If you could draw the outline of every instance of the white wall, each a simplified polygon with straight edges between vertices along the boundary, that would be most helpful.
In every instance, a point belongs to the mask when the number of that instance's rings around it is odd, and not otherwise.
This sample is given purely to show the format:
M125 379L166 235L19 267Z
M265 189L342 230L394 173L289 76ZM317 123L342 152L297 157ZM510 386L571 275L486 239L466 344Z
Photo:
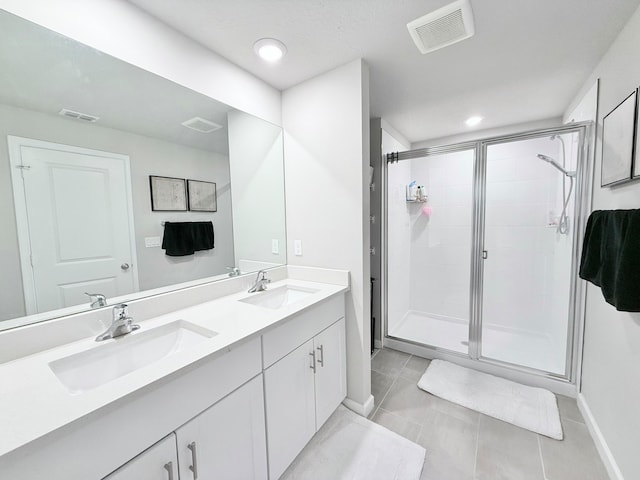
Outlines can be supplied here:
M370 372L369 237L369 107L368 68L360 59L313 78L283 92L283 124L285 131L286 200L288 264L345 269L351 271L351 289L346 300L347 356L347 375L348 399L363 408L370 402ZM294 240L301 240L303 256L295 256L294 251Z
M235 266L239 266L241 261L270 262L274 264L286 264L285 211L284 177L282 129L240 111L233 111L228 114L229 156L237 161L232 162L230 172L233 185L232 194L233 212L233 229L235 241ZM272 253L272 240L278 241L278 253Z
M85 2L74 0L0 0L0 8L95 48L115 57L159 75L195 91L279 125L281 121L280 92L222 57L157 20L124 0L93 0Z
M582 396L592 416L592 420L601 435L595 439L606 447L600 451L611 454L604 460L613 478L640 479L640 457L636 449L640 442L640 330L640 313L617 312L614 307L605 302L598 287L587 284L582 383ZM602 59L573 102L569 110L579 103L584 95L593 85L596 79L600 77L600 93L598 107L598 136L602 135L602 118L640 84L640 9L638 9ZM600 188L601 160L601 138L597 139L592 210L611 209L631 209L640 207L640 182L635 182L611 188Z
M411 253L410 286L411 298L410 309L414 310L469 321L469 287L471 262L470 258L473 204L473 150L410 160L411 170L410 181L415 180L420 185L424 185L432 215L428 218L421 213L424 204L405 203L404 207L410 215L412 228L410 249Z
M140 289L144 290L206 277L224 272L227 265L233 265L233 238L228 156L91 124L89 125L60 117L8 106L0 105L0 201L3 226L0 236L0 263L4 279L13 279L0 289L0 320L24 316L24 306L10 171L7 135L12 135L128 155L130 160L138 272ZM213 213L206 212L151 212L148 175L170 176L216 182L218 191L218 211ZM145 248L144 237L164 235L161 221L210 221L214 222L215 248L185 257L168 257L159 247Z

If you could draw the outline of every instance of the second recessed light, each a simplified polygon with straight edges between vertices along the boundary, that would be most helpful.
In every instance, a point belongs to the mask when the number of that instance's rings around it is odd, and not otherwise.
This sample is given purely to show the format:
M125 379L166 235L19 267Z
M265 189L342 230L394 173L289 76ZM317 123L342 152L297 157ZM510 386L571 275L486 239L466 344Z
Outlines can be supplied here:
M483 117L478 116L474 116L469 118L465 121L465 122L467 126L472 127L478 125L483 119Z
M264 38L257 41L254 45L254 51L259 57L268 62L275 62L281 59L286 54L287 50L286 46L283 43L276 39L268 38Z

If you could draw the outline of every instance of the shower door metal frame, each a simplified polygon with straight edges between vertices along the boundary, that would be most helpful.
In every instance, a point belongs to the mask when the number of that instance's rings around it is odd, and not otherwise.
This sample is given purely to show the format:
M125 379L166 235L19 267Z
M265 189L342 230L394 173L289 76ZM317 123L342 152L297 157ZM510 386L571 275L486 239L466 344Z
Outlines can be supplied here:
M382 304L384 339L425 347L432 352L476 361L488 366L505 367L523 373L567 383L576 383L576 370L581 352L579 341L584 322L585 282L578 279L578 273L584 229L591 204L591 181L593 177L593 164L594 154L590 140L594 135L592 122L577 122L560 126L513 134L486 138L475 141L427 148L389 154L383 166L383 223L384 233L382 237L383 258L382 275L385 283L383 291ZM565 369L564 374L558 374L482 356L482 309L484 272L483 259L485 224L487 151L489 146L521 140L540 138L576 132L579 136L576 167L577 171L573 218L571 275ZM467 354L436 346L390 336L388 330L388 287L387 282L388 260L388 176L387 171L388 163L455 152L474 150L472 233L468 349Z

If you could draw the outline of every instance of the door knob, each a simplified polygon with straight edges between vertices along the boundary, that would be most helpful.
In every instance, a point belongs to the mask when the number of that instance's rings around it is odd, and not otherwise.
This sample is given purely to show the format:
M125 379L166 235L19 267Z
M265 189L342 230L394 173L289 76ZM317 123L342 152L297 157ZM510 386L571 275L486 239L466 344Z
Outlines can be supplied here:
M123 263L122 265L121 263L121 268L123 271L127 271L130 267L131 266L127 263Z

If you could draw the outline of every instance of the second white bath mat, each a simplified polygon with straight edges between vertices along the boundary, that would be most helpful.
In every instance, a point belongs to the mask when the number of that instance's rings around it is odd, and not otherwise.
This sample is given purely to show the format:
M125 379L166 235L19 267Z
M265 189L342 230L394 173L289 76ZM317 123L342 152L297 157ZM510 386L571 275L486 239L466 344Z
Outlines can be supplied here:
M557 440L562 440L563 434L555 395L548 390L527 386L498 377L466 368L441 360L433 360L418 383L418 387L434 395L487 415Z
M337 409L306 446L279 480L419 480L425 457L425 449L393 432L354 413L340 405Z

